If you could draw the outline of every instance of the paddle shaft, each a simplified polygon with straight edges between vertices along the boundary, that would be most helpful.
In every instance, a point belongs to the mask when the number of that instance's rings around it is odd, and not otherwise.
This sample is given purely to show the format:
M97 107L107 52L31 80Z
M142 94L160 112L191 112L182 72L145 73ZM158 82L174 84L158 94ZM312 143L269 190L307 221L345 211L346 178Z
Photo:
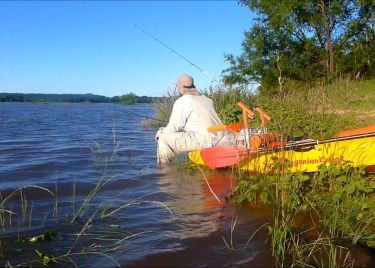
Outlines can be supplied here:
M370 132L372 133L367 133L363 134L355 135L344 137L334 138L323 140L319 140L303 142L295 142L287 144L283 146L280 146L270 149L261 150L260 152L266 152L278 150L293 150L299 148L299 147L310 146L335 142L350 140L358 138L374 137L375 136L375 132Z

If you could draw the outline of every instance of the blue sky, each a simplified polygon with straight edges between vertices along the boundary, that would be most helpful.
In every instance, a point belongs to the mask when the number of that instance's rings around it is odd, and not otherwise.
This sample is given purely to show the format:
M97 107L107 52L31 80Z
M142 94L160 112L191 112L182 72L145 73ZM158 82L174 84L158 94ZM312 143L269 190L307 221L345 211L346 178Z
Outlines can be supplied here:
M140 96L162 96L174 89L175 81L180 74L189 73L195 78L197 86L202 89L208 88L211 82L208 77L133 25L137 25L156 37L218 80L222 70L229 66L224 60L224 54L240 55L244 32L250 28L253 21L253 15L247 7L238 5L236 1L78 1L0 1L0 92L37 93L92 93L111 97L132 92Z

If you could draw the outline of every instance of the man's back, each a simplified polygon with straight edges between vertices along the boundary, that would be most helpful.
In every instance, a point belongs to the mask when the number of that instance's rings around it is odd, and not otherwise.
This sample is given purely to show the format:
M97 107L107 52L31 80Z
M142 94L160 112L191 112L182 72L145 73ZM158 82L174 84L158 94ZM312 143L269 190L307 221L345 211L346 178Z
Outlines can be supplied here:
M184 129L186 131L193 131L198 132L204 134L208 134L207 128L211 126L218 125L222 124L215 110L214 106L213 101L204 95L184 95L178 100L181 100L181 104L184 108L184 118L186 118L186 123Z
M208 134L207 128L211 126L218 125L222 124L215 110L214 105L212 100L207 97L203 95L184 95L175 102L169 123L166 128L166 132L175 132L180 131L193 132L197 132L204 135Z

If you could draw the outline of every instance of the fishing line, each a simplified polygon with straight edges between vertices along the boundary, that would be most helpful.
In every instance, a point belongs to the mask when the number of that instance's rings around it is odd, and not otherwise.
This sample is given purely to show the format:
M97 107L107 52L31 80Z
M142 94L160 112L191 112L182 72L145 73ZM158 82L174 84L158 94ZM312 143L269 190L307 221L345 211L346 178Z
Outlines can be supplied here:
M130 112L125 112L128 114L140 117L143 117L144 118L153 120L165 123L165 121L152 117L146 116L143 115Z
M139 26L135 24L134 23L134 27L138 28L139 30L148 36L155 41L159 43L173 53L190 64L190 65L194 67L200 71L207 77L209 78L211 82L215 81L217 82L215 78L214 78L207 72L203 69L198 66L189 60L181 54L175 50L159 39L144 29Z
M218 82L215 78L211 76L208 72L198 66L178 52L165 43L155 36L141 27L136 24L134 24L134 28L135 27L143 33L155 41L159 43L171 52L190 64L190 65L194 67L203 73L206 77L210 79L211 83L214 82ZM224 88L228 89L226 85L224 84L223 83ZM253 108L254 111L257 109ZM160 121L162 120L157 120Z
M135 24L134 25L134 26L146 35L155 41L159 43L173 53L200 71L212 82L220 82L218 81L206 71L198 66L178 52L162 41L158 38L141 27ZM250 82L249 84L255 85L259 84L255 82ZM224 88L226 88L228 87L224 84L223 83Z

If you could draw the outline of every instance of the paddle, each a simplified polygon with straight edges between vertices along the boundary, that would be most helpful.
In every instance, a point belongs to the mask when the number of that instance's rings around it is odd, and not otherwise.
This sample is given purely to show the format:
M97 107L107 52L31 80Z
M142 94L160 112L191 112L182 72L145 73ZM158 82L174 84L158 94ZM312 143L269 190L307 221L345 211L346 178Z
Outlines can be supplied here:
M212 168L219 168L232 166L237 164L251 157L256 157L260 153L269 153L277 151L288 150L298 150L298 148L306 147L315 145L348 140L359 138L371 137L375 137L375 132L368 133L362 134L343 137L328 139L325 140L301 141L285 143L269 148L254 150L244 148L246 147L236 146L219 146L207 148L201 150L201 156L205 164L206 165ZM309 150L313 148L308 148Z
M244 160L249 158L252 152L244 147L234 146L217 146L215 147L211 147L203 149L200 152L201 156L204 161L205 165L211 168L219 168L232 166L239 163Z
M289 143L284 146L278 147L273 148L272 150L283 149L287 149L288 150L297 148L303 146L311 146L321 144L326 144L326 143L342 141L360 138L371 137L375 137L375 132L370 132L372 133L367 133L355 135L341 137L328 139L324 140L315 140L309 141L311 140L305 141L298 141Z
M226 130L230 130L234 132L238 132L243 128L243 124L242 122L240 123L234 123L223 125L218 125L209 127L207 130L211 132L221 131Z
M341 131L337 133L336 137L344 137L356 135L368 133L375 132L375 125L365 127L356 129L348 130Z

